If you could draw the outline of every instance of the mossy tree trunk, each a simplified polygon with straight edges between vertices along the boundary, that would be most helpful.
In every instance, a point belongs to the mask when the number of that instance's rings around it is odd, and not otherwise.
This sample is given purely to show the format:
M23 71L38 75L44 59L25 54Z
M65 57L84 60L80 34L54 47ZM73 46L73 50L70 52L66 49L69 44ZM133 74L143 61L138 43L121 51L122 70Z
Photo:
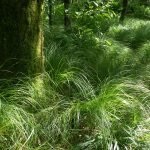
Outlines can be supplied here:
M43 59L42 48L43 38L41 28L41 24L42 10L43 0L0 0L0 78L7 77L12 77L20 74L21 73L27 75L31 73L32 74L40 73L42 71L43 63Z

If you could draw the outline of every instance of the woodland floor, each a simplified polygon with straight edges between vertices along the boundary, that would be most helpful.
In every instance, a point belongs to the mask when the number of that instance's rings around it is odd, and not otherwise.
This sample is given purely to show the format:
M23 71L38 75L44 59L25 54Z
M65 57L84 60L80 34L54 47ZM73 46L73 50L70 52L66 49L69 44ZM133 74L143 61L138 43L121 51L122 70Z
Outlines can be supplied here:
M5 150L66 150L127 150L150 150L150 21L132 18L125 20L124 24L112 25L106 33L93 33L89 31L78 35L72 34L65 34L62 28L54 27L54 30L45 33L45 68L46 72L33 79L29 78L18 79L17 84L11 86L9 80L0 80L0 109L0 149ZM10 88L3 88L4 82Z

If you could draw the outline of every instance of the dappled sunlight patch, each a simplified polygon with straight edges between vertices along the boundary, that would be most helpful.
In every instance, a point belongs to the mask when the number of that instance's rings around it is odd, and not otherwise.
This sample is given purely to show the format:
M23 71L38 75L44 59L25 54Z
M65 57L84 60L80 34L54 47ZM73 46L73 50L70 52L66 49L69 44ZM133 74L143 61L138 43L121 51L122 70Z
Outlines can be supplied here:
M0 123L1 125L1 129L0 127L1 133L1 140L3 147L10 149L19 149L30 148L30 146L34 143L36 143L35 135L36 129L35 120L32 114L30 114L23 110L23 109L13 105L2 103L1 112L1 117L3 118Z
M115 26L111 27L108 34L113 38L114 38L119 41L126 45L127 45L133 49L135 49L135 50L140 47L143 43L149 40L150 40L150 23L149 21L145 21L132 19L127 19L125 23L125 24L117 26Z

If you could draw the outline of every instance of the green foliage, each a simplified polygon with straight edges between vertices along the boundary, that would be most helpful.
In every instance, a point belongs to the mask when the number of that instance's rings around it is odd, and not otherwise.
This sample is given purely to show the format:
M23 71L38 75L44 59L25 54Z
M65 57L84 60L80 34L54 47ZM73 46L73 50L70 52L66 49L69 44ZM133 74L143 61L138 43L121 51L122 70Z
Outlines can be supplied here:
M82 10L76 11L71 12L71 16L75 22L77 27L83 27L88 28L94 31L95 32L99 31L103 32L107 31L110 25L111 24L115 22L117 18L117 14L110 8L114 6L111 6L112 3L107 3L107 5L103 5L103 4L104 3L100 2L91 1L89 2L84 3L83 8Z
M134 17L146 19L150 19L149 15L150 17L150 7L149 7L146 5L147 6L143 5L139 5L139 3L134 3L130 6L133 7L134 11Z
M63 5L59 0L54 9L58 15L55 19L54 25L49 28L47 24L47 20L45 20L44 29L45 34L44 53L45 57L44 72L34 78L29 77L16 79L15 84L10 80L0 80L0 149L5 150L5 149L16 150L20 149L27 150L46 150L50 149L59 150L103 150L132 149L139 150L141 149L150 150L150 85L150 22L147 20L141 20L133 18L126 19L124 24L118 24L117 18L117 14L120 10L120 5L115 1L110 1L103 3L95 1L88 1L82 10L83 2L72 4L70 10L70 16L74 19L72 28L66 31L62 25L60 18L63 13ZM81 8L77 11L77 7Z

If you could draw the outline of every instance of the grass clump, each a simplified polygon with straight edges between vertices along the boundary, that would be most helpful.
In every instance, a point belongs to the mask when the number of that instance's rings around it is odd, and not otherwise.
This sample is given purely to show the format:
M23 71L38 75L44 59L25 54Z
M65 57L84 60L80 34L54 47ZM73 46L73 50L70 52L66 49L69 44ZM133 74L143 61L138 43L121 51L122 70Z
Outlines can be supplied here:
M126 24L122 25L111 27L109 33L111 37L116 39L116 40L120 41L124 44L130 47L135 50L138 48L144 43L150 40L150 27L149 29L150 25L150 22L148 21L143 21L136 19L138 20L133 19L129 19L124 23Z
M1 120L0 125L1 123L1 130L0 128L1 134L0 132L1 136L0 140L2 145L1 144L1 149L23 149L23 148L27 149L33 146L34 145L32 144L36 142L35 131L36 133L35 129L36 127L35 120L32 114L30 114L22 109L16 106L3 103L1 105Z
M13 101L5 102L9 97L8 96L2 100L1 115L3 119L1 121L1 141L3 141L2 147L6 147L14 149L16 148L33 149L45 149L49 148L68 149L86 149L90 150L97 149L108 149L112 147L123 148L136 148L138 149L144 146L148 149L149 143L149 128L148 124L149 120L149 105L148 100L150 96L149 93L149 89L139 80L135 80L128 78L124 78L120 79L108 80L100 88L99 95L95 95L89 99L83 96L81 97L76 96L72 97L72 100L68 100L64 95L57 92L53 93L52 99L56 98L55 101L50 101L52 92L50 92L45 89L45 94L42 94L44 100L40 101L40 92L38 92L36 98L34 92L32 90L37 87L33 86L31 91L28 90L29 83L26 87L28 93L24 98L24 103L27 96L35 100L29 102L37 109L34 112L24 107L25 103L19 104L20 97L19 93L15 92L13 93L13 97L17 98L16 102ZM23 89L22 93L25 93L25 86L20 91ZM34 101L38 102L38 106L34 102ZM4 98L6 96L0 96ZM78 97L83 99L77 99Z

